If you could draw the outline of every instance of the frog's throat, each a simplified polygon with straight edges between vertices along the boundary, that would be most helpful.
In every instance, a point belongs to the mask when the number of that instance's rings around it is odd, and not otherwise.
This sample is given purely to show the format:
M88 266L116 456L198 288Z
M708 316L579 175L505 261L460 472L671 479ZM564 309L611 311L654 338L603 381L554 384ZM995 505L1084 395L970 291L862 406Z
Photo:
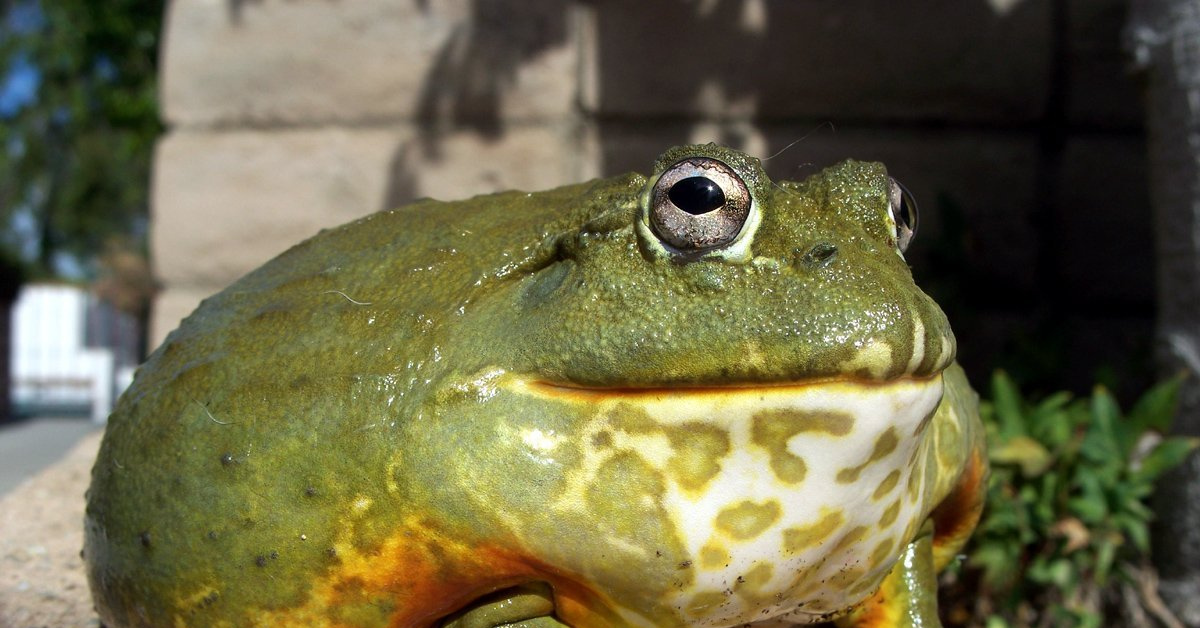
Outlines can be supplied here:
M638 456L664 489L659 499L668 525L674 528L687 569L662 587L658 609L617 607L636 626L665 608L679 609L677 619L692 625L729 626L786 614L791 622L806 623L854 605L875 591L905 545L913 538L936 500L937 449L927 428L937 413L943 392L942 376L881 382L828 380L769 386L629 389L585 389L531 381L510 382L510 391L570 405L581 424L572 441L588 444L557 507L572 508L600 476L599 471L616 456ZM587 582L606 598L619 601L629 597L601 582ZM531 447L546 445L543 439L530 438ZM613 538L614 549L629 540Z

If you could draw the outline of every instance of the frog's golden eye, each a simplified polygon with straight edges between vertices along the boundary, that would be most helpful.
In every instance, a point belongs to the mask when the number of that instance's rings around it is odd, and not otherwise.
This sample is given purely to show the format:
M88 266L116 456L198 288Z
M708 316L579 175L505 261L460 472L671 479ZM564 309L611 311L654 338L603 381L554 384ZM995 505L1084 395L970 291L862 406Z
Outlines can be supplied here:
M696 252L725 246L735 240L749 217L751 208L751 194L745 182L725 163L712 158L698 157L683 160L666 169L655 184L651 192L649 214L650 224L657 237L670 246L685 252Z
M916 202L911 194L904 186L894 179L889 177L890 185L889 211L896 228L897 247L901 253L905 252L915 235L918 224L918 215Z

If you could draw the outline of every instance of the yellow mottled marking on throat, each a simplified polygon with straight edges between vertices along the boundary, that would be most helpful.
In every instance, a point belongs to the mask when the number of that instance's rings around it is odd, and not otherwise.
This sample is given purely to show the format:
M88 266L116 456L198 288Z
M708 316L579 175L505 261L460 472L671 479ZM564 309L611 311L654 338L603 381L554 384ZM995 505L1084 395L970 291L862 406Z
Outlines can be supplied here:
M673 449L673 453L668 461L667 466L670 475L685 491L699 491L721 471L720 460L730 452L730 441L727 431L708 424L695 422L668 429L667 435Z
M886 528L892 524L897 518L901 504L900 499L896 499L884 512L881 516L879 524L879 528Z
M844 484L855 482L863 470L872 463L882 459L894 451L900 442L894 427L890 427L877 438L873 451L869 458L858 466L842 469L837 476L837 481Z
M872 552L870 560L870 568L873 569L881 565L886 561L894 557L895 540L888 538L878 543Z
M858 543L862 542L868 531L868 527L860 525L853 528L846 532L832 549L830 553L835 553Z
M712 609L728 603L728 594L718 591L704 591L693 595L686 607L686 612L691 615L700 615L708 613Z
M895 489L899 481L900 476L900 472L898 469L890 472L886 478L880 484L877 488L872 497L873 501L878 501L889 494Z
M771 564L761 562L756 564L748 571L737 579L734 590L739 597L752 601L764 600L770 596L763 596L763 590L770 583L774 570Z
M776 409L757 412L752 420L752 442L768 451L770 455L770 465L773 472L781 481L791 484L797 484L803 481L807 473L807 466L804 460L788 451L788 440L800 434L823 434L840 437L850 433L854 425L854 417L848 414L835 412L804 412L787 409Z
M822 507L820 519L810 525L785 529L783 535L783 548L786 553L790 554L798 552L814 547L828 539L844 523L844 514L839 510L835 510L828 507Z
M733 539L740 540L749 540L755 538L777 521L782 513L780 504L776 501L772 500L760 503L747 500L722 510L717 516L715 523L716 528Z
M710 543L701 548L699 556L700 566L706 569L719 569L728 565L730 561L730 555L725 548Z

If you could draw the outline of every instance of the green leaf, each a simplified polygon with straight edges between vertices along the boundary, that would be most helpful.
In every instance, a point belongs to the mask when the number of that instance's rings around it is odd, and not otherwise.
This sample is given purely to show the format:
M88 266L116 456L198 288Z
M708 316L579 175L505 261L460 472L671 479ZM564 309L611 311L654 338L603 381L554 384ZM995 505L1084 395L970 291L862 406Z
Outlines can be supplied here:
M1182 437L1171 437L1163 440L1142 459L1137 470L1132 473L1135 479L1146 481L1152 481L1156 479L1163 473L1181 464L1200 444L1200 438Z
M1071 394L1067 392L1060 392L1047 398L1036 405L1031 412L1028 420L1029 432L1033 437L1051 449L1059 447L1071 438L1073 428L1067 407L1072 398Z
M1148 553L1150 550L1150 544L1148 528L1144 519L1129 517L1118 517L1117 521L1125 536L1137 550L1143 553Z
M1098 475L1083 469L1080 469L1075 482L1080 490L1080 495L1068 501L1068 509L1088 525L1100 524L1108 515L1109 511L1106 497Z
M985 628L1010 628L1010 624L1002 617L993 615L987 618Z
M1004 371L998 370L993 373L992 382L992 393L994 417L999 430L998 436L1003 443L1011 439L1026 434L1025 426L1021 409L1021 398L1016 386Z
M1105 464L1122 464L1125 458L1118 444L1115 426L1120 417L1120 411L1111 395L1103 387L1095 387L1090 405L1090 424L1081 445L1081 454L1090 461Z
M989 457L994 463L1004 465L1014 465L1020 468L1022 475L1028 478L1039 476L1047 470L1053 462L1052 456L1041 444L1029 437L1021 435L1013 437L997 447L990 449Z
M989 545L977 548L969 556L968 563L983 570L983 581L993 588L1001 588L1005 587L1014 580L1017 574L1016 569L1017 562L1015 559L1017 554L1003 544L989 544Z
M1167 433L1174 418L1178 400L1178 395L1184 376L1178 375L1156 385L1144 394L1135 404L1129 414L1129 420L1139 434L1149 429L1163 433Z
M1097 545L1097 552L1095 560L1095 580L1102 584L1106 582L1115 557L1118 544L1112 539L1101 539Z

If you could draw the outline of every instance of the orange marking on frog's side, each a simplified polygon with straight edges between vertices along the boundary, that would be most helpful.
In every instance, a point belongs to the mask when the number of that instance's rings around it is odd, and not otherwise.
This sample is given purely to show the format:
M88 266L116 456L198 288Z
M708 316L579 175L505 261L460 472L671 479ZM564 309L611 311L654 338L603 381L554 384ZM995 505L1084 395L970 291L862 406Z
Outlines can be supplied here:
M971 453L955 487L949 496L936 507L930 516L934 523L933 549L935 569L940 570L956 555L974 530L980 518L986 497L989 468L985 451L977 446Z
M492 543L468 543L423 522L411 522L384 541L380 546L364 552L339 544L334 566L312 585L308 598L298 606L263 612L253 618L253 624L300 628L345 626L352 624L340 618L357 608L368 606L392 606L386 624L392 628L432 628L442 619L490 593L527 582L546 581L553 587L558 617L579 628L621 625L620 621L600 595L578 580L517 551Z

